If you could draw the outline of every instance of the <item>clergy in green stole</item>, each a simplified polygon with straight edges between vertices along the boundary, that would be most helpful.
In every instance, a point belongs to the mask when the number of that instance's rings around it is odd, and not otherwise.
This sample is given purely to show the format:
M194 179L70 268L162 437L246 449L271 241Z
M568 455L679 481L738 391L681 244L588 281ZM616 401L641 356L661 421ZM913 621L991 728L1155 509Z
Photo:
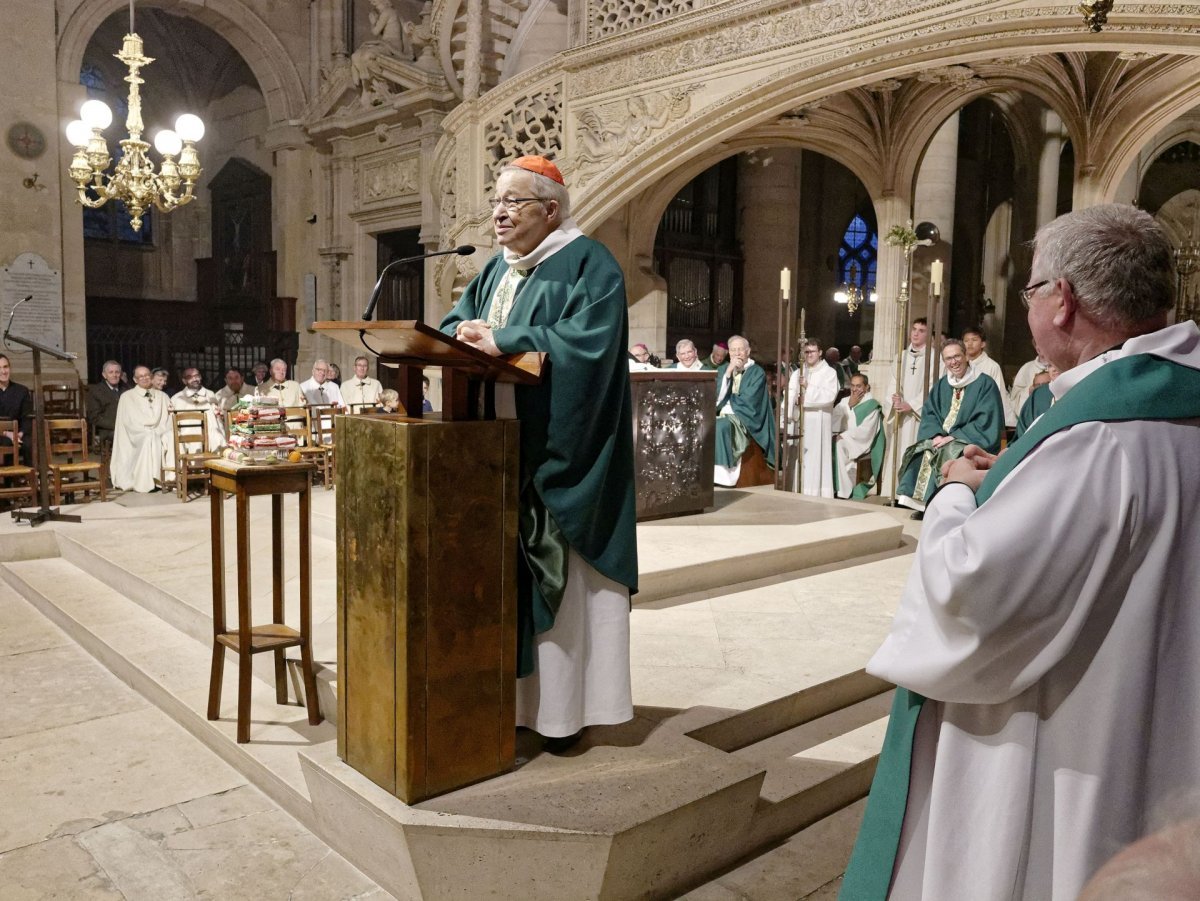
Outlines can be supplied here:
M948 462L961 456L967 446L973 444L993 453L998 452L1004 425L1003 404L994 380L977 372L967 364L964 347L959 341L947 341L942 353L947 373L934 385L923 408L917 442L906 450L901 462L901 474L897 487L897 503L920 511L937 488L942 467Z
M627 304L622 270L605 246L583 235L568 217L524 254L514 254L505 239L543 211L524 198L533 193L533 182L506 167L496 185L500 195L492 217L506 254L494 255L465 289L459 301L439 325L442 331L466 340L473 335L472 323L488 323L495 349L501 353L546 352L548 364L538 385L513 387L516 417L520 420L520 481L518 593L518 676L529 676L535 669L534 637L552 628L566 588L568 551L574 551L603 576L635 593L638 576L631 401L626 354L628 339ZM539 157L532 157L540 167L553 165Z
M1048 410L1053 403L1053 396L1050 390L1048 382L1043 382L1035 387L1020 409L1016 425L1015 435L1018 439L1025 433L1036 419Z
M774 469L776 429L774 412L764 368L749 358L750 347L747 339L734 335L729 341L730 360L719 366L716 373L717 387L717 415L715 425L715 482L729 488L736 484L741 458L752 441L761 448L768 466Z
M866 376L856 373L850 377L851 393L849 398L843 399L835 410L834 419L836 423L841 415L845 424L843 431L834 436L833 465L835 497L861 500L866 499L877 483L885 455L886 440L882 422L882 409L880 403L871 396ZM871 464L871 475L867 480L855 483L854 477L857 467L854 460L867 453ZM873 433L863 426L869 421L873 422ZM851 406L851 400L857 401Z

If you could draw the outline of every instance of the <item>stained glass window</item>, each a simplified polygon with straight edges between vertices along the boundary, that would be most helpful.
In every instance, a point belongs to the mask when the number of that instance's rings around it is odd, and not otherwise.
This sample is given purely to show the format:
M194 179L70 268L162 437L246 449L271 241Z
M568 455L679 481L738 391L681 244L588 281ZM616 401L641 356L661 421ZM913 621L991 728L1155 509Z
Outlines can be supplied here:
M842 283L854 285L864 288L874 288L876 278L878 247L878 236L861 215L856 214L851 220L844 234L838 250L839 277Z

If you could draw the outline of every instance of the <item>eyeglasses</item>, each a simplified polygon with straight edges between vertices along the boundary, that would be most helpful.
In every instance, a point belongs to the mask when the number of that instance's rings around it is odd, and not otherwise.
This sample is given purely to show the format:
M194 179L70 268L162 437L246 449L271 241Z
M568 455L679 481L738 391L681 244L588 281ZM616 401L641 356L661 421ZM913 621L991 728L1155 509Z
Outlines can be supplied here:
M1019 293L1020 299L1027 310L1029 307L1032 296L1042 287L1051 283L1052 280L1047 279L1027 286L1021 289Z
M533 197L521 198L503 198L493 197L488 199L489 208L494 211L497 206L502 204L507 212L511 214L516 212L525 204L532 202L543 202L542 198Z

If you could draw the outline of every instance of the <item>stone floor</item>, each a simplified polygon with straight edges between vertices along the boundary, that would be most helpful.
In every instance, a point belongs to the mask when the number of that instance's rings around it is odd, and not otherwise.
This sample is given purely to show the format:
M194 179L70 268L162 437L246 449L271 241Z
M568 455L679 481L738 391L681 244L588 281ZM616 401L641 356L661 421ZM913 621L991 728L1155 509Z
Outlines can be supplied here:
M52 898L169 901L204 898L287 899L382 899L391 897L318 839L163 713L117 679L7 586L0 585L0 790L5 816L0 819L0 898L9 901Z

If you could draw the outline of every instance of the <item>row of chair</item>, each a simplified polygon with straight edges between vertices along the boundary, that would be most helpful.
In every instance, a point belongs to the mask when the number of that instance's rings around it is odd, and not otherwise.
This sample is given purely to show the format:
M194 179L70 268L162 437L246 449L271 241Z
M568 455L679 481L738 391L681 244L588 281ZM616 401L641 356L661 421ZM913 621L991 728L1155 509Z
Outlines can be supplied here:
M64 494L96 491L102 501L106 499L107 468L104 460L92 458L89 452L87 421L81 417L61 418L44 418L41 439L48 450L47 467L48 484L54 505L62 504ZM0 434L11 434L10 443L0 445L0 499L15 501L17 506L36 504L38 492L36 469L21 462L21 440L16 419L0 420Z

